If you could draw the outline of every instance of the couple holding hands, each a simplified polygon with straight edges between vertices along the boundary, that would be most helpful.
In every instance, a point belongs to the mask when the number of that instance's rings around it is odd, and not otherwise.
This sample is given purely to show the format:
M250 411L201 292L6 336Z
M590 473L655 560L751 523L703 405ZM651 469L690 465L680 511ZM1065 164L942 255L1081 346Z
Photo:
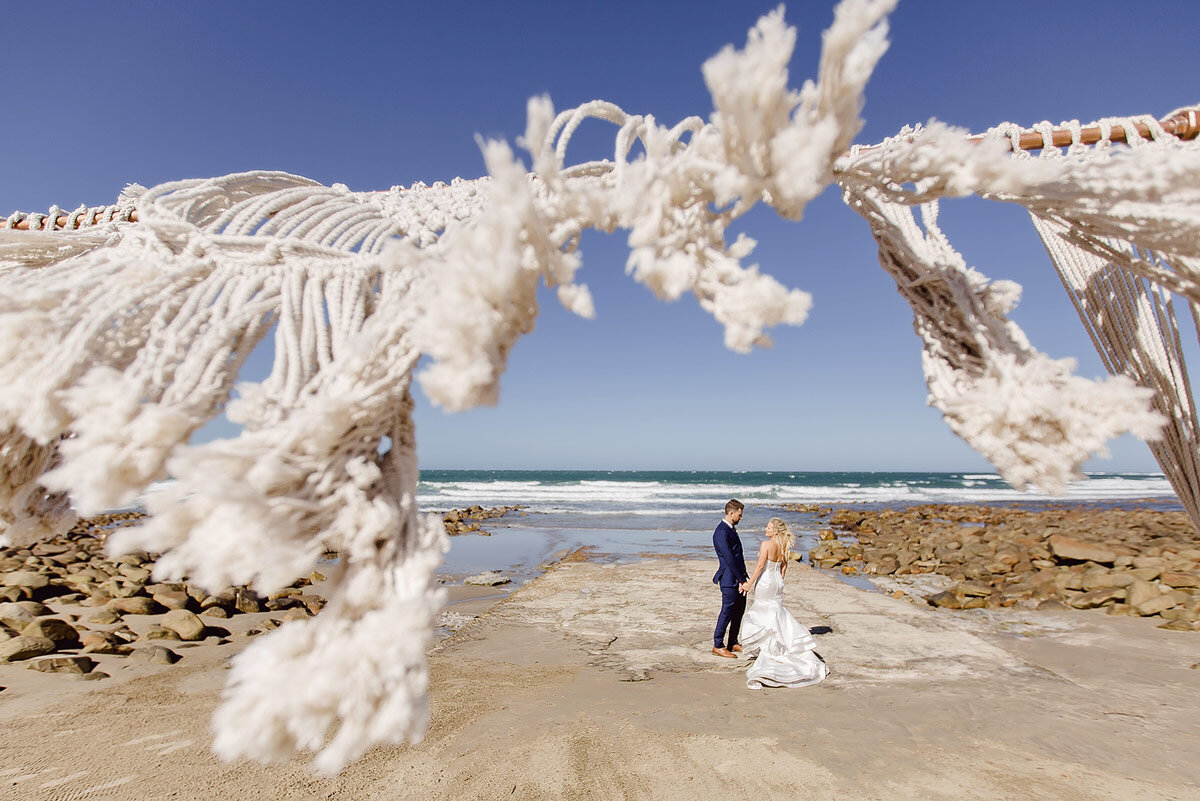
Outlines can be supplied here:
M713 655L729 658L741 656L755 660L747 671L747 686L753 689L771 687L800 687L818 683L828 675L826 665L814 649L816 643L807 627L801 626L782 604L782 590L794 538L783 519L771 518L767 524L753 576L747 575L742 546L736 527L742 518L745 504L731 499L725 506L725 516L714 532L713 542L720 564L712 581L721 588L722 605L714 634ZM755 598L747 611L747 596L752 590Z

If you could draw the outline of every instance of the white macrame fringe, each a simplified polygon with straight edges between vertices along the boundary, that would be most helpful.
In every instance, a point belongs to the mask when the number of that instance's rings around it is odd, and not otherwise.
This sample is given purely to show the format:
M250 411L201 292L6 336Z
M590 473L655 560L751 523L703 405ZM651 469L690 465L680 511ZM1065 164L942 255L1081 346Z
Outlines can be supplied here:
M157 552L156 578L182 578L210 588L247 583L267 593L312 570L327 551L340 554L320 617L287 624L242 652L214 723L216 750L226 758L284 759L303 749L318 751L316 769L332 774L373 745L420 739L427 722L425 649L442 597L432 578L448 544L438 520L418 514L410 384L420 356L432 358L417 380L431 400L453 411L495 401L510 350L536 320L538 281L556 289L559 302L582 317L596 313L587 286L576 282L583 230L628 231L628 273L663 300L690 294L724 327L725 345L738 351L769 344L766 328L805 321L812 299L743 263L755 245L743 235L728 243L727 226L760 201L798 221L807 203L833 182L870 224L885 268L913 309L933 405L1014 484L1060 491L1107 439L1126 431L1151 438L1164 422L1148 401L1165 387L1119 377L1094 383L1071 375L1073 364L1037 353L1007 315L1020 293L1012 282L991 282L967 266L936 225L937 199L974 193L1027 206L1051 238L1200 304L1197 200L1200 151L1169 138L1122 154L1073 148L1064 158L1015 159L1004 144L1013 127L999 127L982 146L937 123L842 155L860 129L864 86L887 45L887 18L895 0L843 0L825 37L818 78L793 92L786 72L796 37L779 10L759 20L741 51L728 47L703 66L715 108L709 123L693 116L669 128L600 100L556 114L547 98L531 99L523 144L532 160L532 175L504 142L481 142L488 177L362 193L273 171L131 188L112 209L78 210L63 233L48 233L57 214L11 218L0 234L0 384L10 389L0 396L0 540L40 539L67 530L76 515L131 503L154 481L173 476L171 487L146 497L150 521L112 536L111 548ZM569 165L565 156L573 133L589 117L617 125L612 160ZM267 380L233 386L243 361L265 336L274 336L275 363ZM190 447L191 434L222 409L245 428L234 438ZM135 202L140 223L123 224ZM8 231L23 218L33 232Z

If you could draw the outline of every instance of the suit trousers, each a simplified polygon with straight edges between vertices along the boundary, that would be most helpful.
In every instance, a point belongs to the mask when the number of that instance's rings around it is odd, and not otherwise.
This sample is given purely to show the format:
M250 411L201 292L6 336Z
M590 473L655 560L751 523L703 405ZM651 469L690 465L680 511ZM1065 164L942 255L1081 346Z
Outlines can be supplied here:
M722 585L720 589L722 594L722 605L714 633L714 648L731 647L738 643L739 630L746 606L746 596L739 592L737 586L728 586ZM726 629L728 629L728 637L726 645Z

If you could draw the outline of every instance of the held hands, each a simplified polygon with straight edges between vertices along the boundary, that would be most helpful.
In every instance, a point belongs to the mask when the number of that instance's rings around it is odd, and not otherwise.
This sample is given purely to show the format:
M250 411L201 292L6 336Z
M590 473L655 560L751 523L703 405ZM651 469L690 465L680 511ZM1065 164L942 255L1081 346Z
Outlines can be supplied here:
M750 587L749 581L747 581L742 583L738 584L738 590L742 595L747 595Z

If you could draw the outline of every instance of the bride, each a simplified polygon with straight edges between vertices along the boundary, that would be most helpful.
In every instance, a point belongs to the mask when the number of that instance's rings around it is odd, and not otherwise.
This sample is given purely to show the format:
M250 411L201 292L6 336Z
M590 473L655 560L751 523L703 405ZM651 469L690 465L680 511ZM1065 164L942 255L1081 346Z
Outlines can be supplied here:
M741 638L745 657L757 657L747 671L747 687L760 690L763 686L784 687L799 687L820 683L828 673L825 662L814 652L816 642L807 628L799 624L782 604L783 581L788 567L790 549L795 539L784 521L779 518L771 518L767 525L755 570L748 583L754 590L754 599L743 620Z

